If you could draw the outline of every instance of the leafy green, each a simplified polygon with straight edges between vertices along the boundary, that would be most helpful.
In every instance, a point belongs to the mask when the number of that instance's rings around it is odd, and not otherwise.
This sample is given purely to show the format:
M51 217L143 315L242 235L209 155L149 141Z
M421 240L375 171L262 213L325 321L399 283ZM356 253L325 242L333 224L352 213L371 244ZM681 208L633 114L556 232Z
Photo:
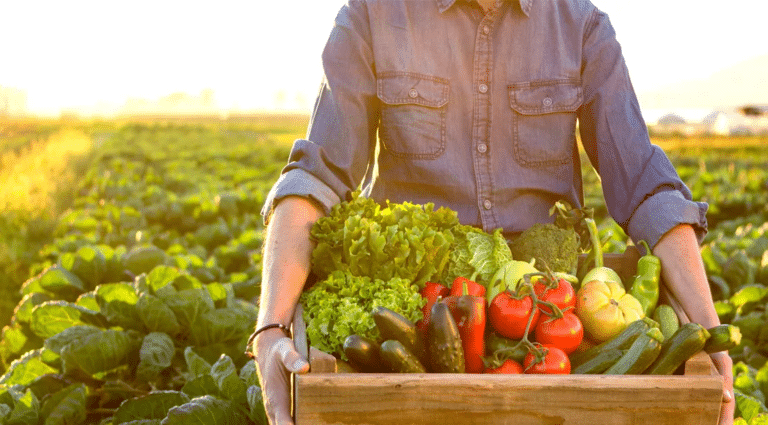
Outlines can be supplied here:
M137 357L142 341L129 331L119 331L110 329L87 335L74 341L63 348L61 354L63 372L66 376L83 372L91 376L98 377L101 373L111 371L132 364L131 359Z
M28 389L22 392L10 387L9 392L12 396L14 400L14 405L10 413L6 419L6 424L23 425L34 425L38 424L40 406L37 397Z
M61 301L48 301L35 307L32 312L30 327L35 334L42 338L48 338L70 327L78 325L92 325L102 327L106 324L106 319L101 315L90 310L72 303Z
M143 330L143 323L137 308L137 304L139 297L132 285L127 283L111 283L97 286L95 294L96 300L99 305L101 313L108 318L111 323L129 329Z
M5 374L0 377L0 384L9 387L16 385L24 386L29 384L39 377L51 373L58 373L56 369L43 362L41 358L42 349L27 352L18 359L14 360L9 367Z
M162 300L155 296L147 293L140 293L136 306L140 318L145 327L151 332L162 332L174 337L181 332L181 327L172 309L165 304Z
M210 395L197 397L182 405L171 408L166 417L161 423L163 425L216 425L239 424L247 424L249 419L243 408L236 405L230 401L221 399Z
M45 420L45 425L63 425L84 423L87 415L86 411L87 391L85 384L81 383L76 383L68 386L53 394L44 401L41 411L41 415Z
M52 265L35 278L40 288L44 291L50 292L62 297L70 298L84 291L85 286L81 279L76 275L62 266L58 265Z
M188 372L193 377L197 377L209 374L211 368L211 364L195 352L191 346L187 346L184 351L184 355L187 367Z
M118 408L113 417L113 424L118 425L127 423L138 420L160 420L164 419L171 408L181 405L190 401L190 397L181 392L175 391L156 391L147 395L125 400Z
M447 271L442 280L443 283L449 286L456 277L466 277L477 281L484 285L490 284L491 279L501 266L512 260L512 254L505 238L502 233L502 229L497 229L492 233L488 233L477 227L459 224L453 230L455 237L455 243L450 253L450 260L448 264Z
M160 332L152 332L144 336L139 353L139 362L136 374L137 378L148 381L154 380L163 370L171 366L175 351L174 343L171 337L164 333Z
M319 219L312 228L311 236L318 243L312 254L312 269L322 280L334 271L343 271L355 276L363 276L387 281L394 278L408 279L421 287L427 280L438 280L442 277L454 239L451 228L458 224L457 213L445 208L435 209L433 204L420 205L409 203L388 203L385 208L356 192L351 200L340 203L333 207L329 216Z
M210 373L217 385L223 397L232 401L238 404L247 405L247 397L246 399L247 386L244 380L240 378L236 368L231 358L223 354L217 362L212 365Z
M351 334L356 334L376 340L379 334L371 313L375 307L382 306L401 314L415 323L422 318L421 309L426 301L419 293L418 286L406 279L394 278L387 281L356 276L342 271L335 271L324 280L316 283L301 295L301 301L304 306L304 317L307 324L307 335L312 345L324 351L346 358L342 349L344 339Z
M734 393L736 401L735 415L742 417L749 422L759 414L764 413L768 413L768 408L766 408L765 404L754 397L744 394L737 389L734 389Z

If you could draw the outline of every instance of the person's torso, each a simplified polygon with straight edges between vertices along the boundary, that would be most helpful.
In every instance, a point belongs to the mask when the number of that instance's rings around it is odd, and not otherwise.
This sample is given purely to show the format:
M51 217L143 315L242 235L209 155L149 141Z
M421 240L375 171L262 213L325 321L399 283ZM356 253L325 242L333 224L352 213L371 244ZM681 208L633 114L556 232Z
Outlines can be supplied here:
M575 137L576 113L584 99L580 79L583 36L594 7L587 1L534 0L527 15L518 1L506 2L488 16L473 2L459 0L442 12L440 4L450 2L430 0L412 1L367 1L381 118L379 130L380 150L377 167L367 190L375 198L394 201L433 202L458 210L462 222L483 226L488 231L502 226L509 232L520 231L547 217L549 208L560 198L578 206L581 202L581 174Z

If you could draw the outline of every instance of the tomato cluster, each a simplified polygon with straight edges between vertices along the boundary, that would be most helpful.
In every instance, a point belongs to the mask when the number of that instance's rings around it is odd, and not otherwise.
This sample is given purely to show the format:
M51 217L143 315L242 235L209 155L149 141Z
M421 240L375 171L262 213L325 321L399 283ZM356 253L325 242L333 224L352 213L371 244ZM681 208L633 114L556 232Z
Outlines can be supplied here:
M584 338L584 330L581 322L574 312L576 298L574 288L567 280L546 275L538 276L533 284L527 278L516 291L505 291L499 294L491 301L488 311L488 319L493 330L500 335L515 340L521 340L523 344L529 344L529 352L526 356L521 369L528 373L570 373L570 363L567 356L575 351Z

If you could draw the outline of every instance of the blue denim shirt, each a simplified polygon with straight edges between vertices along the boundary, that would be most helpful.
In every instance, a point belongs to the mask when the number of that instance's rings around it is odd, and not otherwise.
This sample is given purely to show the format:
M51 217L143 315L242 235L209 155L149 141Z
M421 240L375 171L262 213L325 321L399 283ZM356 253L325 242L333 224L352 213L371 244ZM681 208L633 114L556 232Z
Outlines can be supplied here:
M560 198L580 208L583 204L582 176L576 136L577 122L585 152L600 175L609 214L636 240L645 239L652 247L666 231L681 223L692 223L700 239L706 232L706 204L692 201L690 193L661 149L652 145L615 34L607 16L586 0L504 0L486 14L474 0L351 0L339 13L322 56L324 79L305 139L296 140L286 167L269 194L262 212L267 219L276 200L288 195L308 196L327 210L361 186L364 194L380 201L432 203L456 210L461 222L513 235L538 222L550 222L549 209Z

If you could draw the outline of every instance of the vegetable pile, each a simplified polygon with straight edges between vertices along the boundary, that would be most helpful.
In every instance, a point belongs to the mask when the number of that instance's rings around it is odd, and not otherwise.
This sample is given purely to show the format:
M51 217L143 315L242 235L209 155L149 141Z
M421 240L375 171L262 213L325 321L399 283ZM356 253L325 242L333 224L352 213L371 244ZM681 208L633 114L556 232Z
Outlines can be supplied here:
M666 305L658 306L661 263L642 241L647 253L637 263L637 274L625 284L614 270L604 266L600 233L591 214L554 206L560 217L577 217L561 228L555 224L535 227L518 247L518 254L525 248L525 261L516 260L498 231L492 234L457 224L451 211L427 206L388 204L385 209L355 193L352 199L335 207L331 217L318 221L311 233L319 242L313 254L313 270L320 276L333 265L336 269L302 295L310 342L350 363L351 367L363 372L441 373L652 374L672 374L689 358L706 347L709 352L729 350L738 344L741 337L737 327L726 325L708 330L697 324L678 325L676 314ZM569 259L578 258L581 242L577 227L588 234L594 267L584 269L581 279L566 272L578 269ZM414 249L423 249L427 253L415 255L437 263L428 267L429 275L420 272L419 260L411 261ZM551 231L569 235L564 246L552 246ZM411 234L429 234L429 245L409 238ZM537 237L544 237L546 249L532 249ZM555 271L536 255L542 255L556 267ZM464 275L453 276L449 271L464 270Z

